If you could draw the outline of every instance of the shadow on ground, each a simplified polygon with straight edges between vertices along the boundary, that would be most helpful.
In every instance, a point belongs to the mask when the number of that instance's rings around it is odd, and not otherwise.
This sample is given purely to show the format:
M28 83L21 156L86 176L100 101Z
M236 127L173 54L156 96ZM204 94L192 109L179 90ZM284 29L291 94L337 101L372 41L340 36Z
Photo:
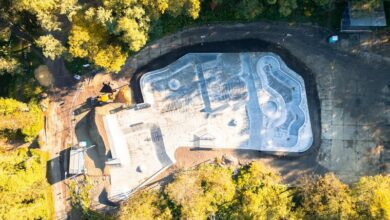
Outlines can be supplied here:
M288 183L293 182L297 179L303 175L312 174L323 174L329 171L317 162L318 149L313 149L304 155L298 157L288 156L267 155L266 153L262 152L246 150L235 150L234 155L241 159L252 160L270 160L268 164L277 169L284 178L284 181Z
M47 161L47 167L46 174L49 184L53 185L54 184L62 181L71 177L68 175L66 175L67 171L68 171L69 165L70 148L61 151L58 155L58 156ZM61 172L51 172L52 170L56 171L58 170Z
M86 141L89 147L90 146L94 145L96 146L87 150L87 156L92 160L94 164L94 168L98 168L99 169L103 172L105 165L105 155L102 149L100 148L104 149L104 145L101 145L102 141L96 140L101 137L98 135L96 126L93 120L94 112L93 110L87 114L83 116L81 120L76 124L75 131L78 142L82 141ZM91 135L92 132L96 132L96 137L95 135Z

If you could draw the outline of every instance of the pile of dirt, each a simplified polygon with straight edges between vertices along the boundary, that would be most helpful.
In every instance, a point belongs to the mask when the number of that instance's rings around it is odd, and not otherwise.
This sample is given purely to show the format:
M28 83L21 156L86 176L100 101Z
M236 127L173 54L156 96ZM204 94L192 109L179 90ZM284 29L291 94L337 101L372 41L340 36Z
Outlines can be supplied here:
M121 103L128 105L131 105L133 102L133 98L131 89L127 86L125 86L121 88L116 95L115 100L113 101Z

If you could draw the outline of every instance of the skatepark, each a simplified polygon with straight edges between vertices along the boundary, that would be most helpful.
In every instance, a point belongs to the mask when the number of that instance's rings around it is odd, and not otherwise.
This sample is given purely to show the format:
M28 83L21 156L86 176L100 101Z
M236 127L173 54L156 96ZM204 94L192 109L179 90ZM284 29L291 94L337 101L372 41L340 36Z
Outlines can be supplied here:
M221 148L251 150L266 152L298 153L306 151L312 146L313 138L305 87L303 78L292 70L288 68L281 58L273 53L189 53L166 67L144 74L141 79L140 84L144 102L125 110L103 116L104 125L112 157L109 162L111 183L111 198L124 197L146 183L152 177L175 163L175 152L178 147L204 148Z

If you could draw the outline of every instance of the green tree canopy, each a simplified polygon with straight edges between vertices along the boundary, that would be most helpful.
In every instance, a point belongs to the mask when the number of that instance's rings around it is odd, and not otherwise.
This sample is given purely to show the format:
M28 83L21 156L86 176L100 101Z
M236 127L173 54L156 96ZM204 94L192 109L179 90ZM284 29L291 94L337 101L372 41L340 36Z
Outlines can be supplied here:
M10 73L20 71L22 53L32 46L40 47L42 55L53 60L62 55L65 50L68 58L84 58L100 67L112 72L118 72L123 65L129 53L138 51L148 42L149 34L162 33L165 28L169 30L180 22L190 23L201 16L205 16L201 20L210 20L207 8L204 8L205 13L201 13L202 1L198 0L99 0L94 2L71 0L17 0L13 1L7 0L0 0L0 60L0 74L6 72ZM245 19L249 20L257 18L266 12L274 17L290 16L297 8L302 7L311 15L314 5L329 9L334 5L335 0L316 0L312 3L307 1L287 0L243 0L237 1L213 0L214 4L220 5L226 13L231 15L228 19ZM370 0L365 0L363 6L375 6L378 1ZM27 45L23 48L16 47L22 42ZM162 27L158 24L162 24L168 27ZM35 53L40 50L31 50ZM168 23L165 18L169 18Z
M249 19L253 19L259 16L264 12L274 5L278 5L278 12L283 16L289 16L298 6L298 4L296 0L268 0L264 1L258 0L242 0L237 3L237 10L235 10L236 16L240 18Z

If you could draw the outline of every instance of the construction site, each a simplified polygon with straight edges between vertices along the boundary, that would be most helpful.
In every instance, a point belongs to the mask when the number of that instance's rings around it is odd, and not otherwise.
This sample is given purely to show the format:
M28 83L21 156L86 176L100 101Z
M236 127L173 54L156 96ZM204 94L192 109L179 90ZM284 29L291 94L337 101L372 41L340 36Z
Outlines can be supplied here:
M353 181L361 175L380 172L384 169L382 140L386 137L378 127L374 136L369 136L375 125L370 113L359 120L355 132L350 132L357 113L353 115L341 112L335 95L337 91L323 89L327 83L341 77L344 69L335 69L333 74L321 74L322 69L331 68L333 64L319 59L310 61L298 54L304 63L284 50L255 40L245 40L245 42L233 42L213 43L181 49L160 57L137 70L132 79L120 75L98 74L81 82L77 91L65 96L65 100L49 110L51 115L47 131L59 133L48 134L48 142L53 146L67 146L65 150L61 150L50 162L52 169L60 169L48 179L54 188L64 192L67 188L62 184L66 179L88 177L92 182L92 207L98 210L116 206L115 202L122 201L140 188L164 184L177 170L188 168L217 157L235 158L241 165L256 159L272 166L282 174L285 182L293 182L299 176L312 173L319 174L330 171L337 173L345 181ZM336 105L331 114L329 105ZM71 161L66 155L76 155ZM346 95L341 97L347 99L354 96ZM336 65L344 65L341 61L336 61ZM367 89L366 94L375 94ZM347 100L343 103L356 104ZM356 91L347 89L345 93ZM69 162L73 164L71 170Z
M122 110L117 110L110 105L103 106L111 113L101 115L105 130L98 130L103 138L106 148L110 149L111 157L106 163L110 171L110 187L109 196L110 200L123 199L174 163L176 149L180 147L203 148L224 148L274 152L304 152L312 146L313 138L303 79L296 73L289 69L277 55L264 53L239 53L233 54L212 53L208 54L188 54L167 67L145 74L141 80L141 85L144 102Z

